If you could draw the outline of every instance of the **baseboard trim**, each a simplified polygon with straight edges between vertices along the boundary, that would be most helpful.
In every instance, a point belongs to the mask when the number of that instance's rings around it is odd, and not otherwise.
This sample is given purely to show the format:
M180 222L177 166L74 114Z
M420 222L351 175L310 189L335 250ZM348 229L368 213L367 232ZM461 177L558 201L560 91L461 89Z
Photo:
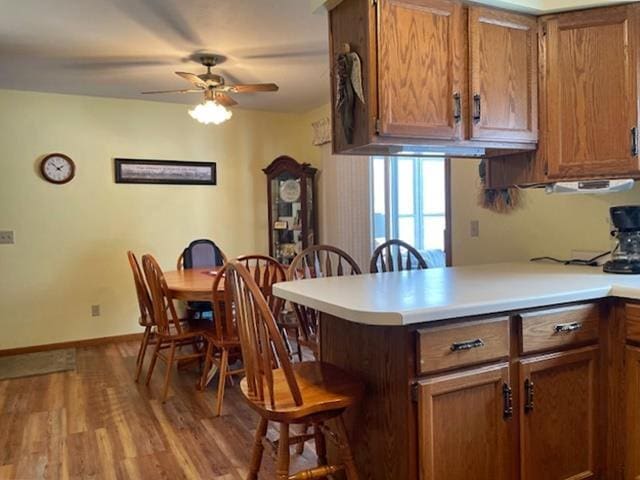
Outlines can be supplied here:
M37 352L68 348L75 348L96 346L111 343L115 343L141 340L144 333L135 333L133 334L129 334L80 340L32 346L0 350L0 356L6 356Z

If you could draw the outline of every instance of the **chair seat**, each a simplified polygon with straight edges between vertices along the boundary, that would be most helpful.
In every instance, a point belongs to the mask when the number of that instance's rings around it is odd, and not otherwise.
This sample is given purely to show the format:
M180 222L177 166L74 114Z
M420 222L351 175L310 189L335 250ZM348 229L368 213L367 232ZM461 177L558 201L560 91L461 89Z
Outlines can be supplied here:
M273 407L268 397L269 393L265 391L265 402L249 397L246 377L241 382L241 389L250 406L264 417L273 421L294 423L303 421L306 417L324 413L336 415L346 408L357 402L364 392L364 384L346 372L335 366L326 363L313 361L292 364L293 369L302 397L303 403L299 407L293 400L283 370L279 369L273 370L274 395L275 401Z

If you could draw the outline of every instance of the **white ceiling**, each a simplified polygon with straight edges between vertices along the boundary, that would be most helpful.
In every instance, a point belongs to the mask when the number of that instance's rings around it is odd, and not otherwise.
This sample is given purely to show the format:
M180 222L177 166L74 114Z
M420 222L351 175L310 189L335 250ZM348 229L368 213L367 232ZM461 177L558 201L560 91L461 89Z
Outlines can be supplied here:
M189 84L174 74L175 70L201 73L205 70L188 58L196 52L211 52L224 55L228 59L214 72L225 75L228 83L255 83L276 82L280 87L280 92L234 95L241 107L282 111L304 111L327 102L329 97L328 49L326 15L314 15L304 0L0 0L0 88L141 99L195 104L203 100L199 94L142 96L140 91L188 88Z
M326 14L313 14L325 0L0 0L0 88L140 99L196 104L202 100L199 94L143 96L140 91L187 88L189 84L172 73L177 70L198 73L205 71L189 57L201 51L225 55L227 59L216 71L226 77L228 83L254 83L275 82L281 87L279 92L235 95L241 107L279 111L301 112L325 103L329 100L328 34ZM475 0L483 3L539 13L621 2L617 0Z

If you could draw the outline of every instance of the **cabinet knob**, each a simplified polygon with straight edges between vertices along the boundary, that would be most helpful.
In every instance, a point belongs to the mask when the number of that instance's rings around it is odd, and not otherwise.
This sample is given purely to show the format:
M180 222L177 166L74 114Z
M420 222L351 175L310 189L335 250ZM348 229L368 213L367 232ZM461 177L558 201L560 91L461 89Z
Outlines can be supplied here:
M459 93L454 93L453 98L454 105L453 114L454 122L457 123L455 124L460 123L462 116L461 97Z
M631 130L631 154L633 157L637 157L639 153L638 144L638 131L637 127L633 127Z
M569 323L559 324L554 327L554 332L557 333L565 333L572 332L578 330L582 328L582 324L577 322L573 322Z
M481 98L480 94L476 94L473 96L474 108L473 119L474 123L479 123L481 119Z
M513 396L512 389L507 383L503 383L503 416L505 420L507 420L513 417Z
M531 413L534 409L534 384L531 380L527 379L525 382L525 402L524 409L525 413Z
M482 339L479 338L477 339L461 342L457 342L452 344L450 348L452 352L469 350L477 348L484 347L485 345Z

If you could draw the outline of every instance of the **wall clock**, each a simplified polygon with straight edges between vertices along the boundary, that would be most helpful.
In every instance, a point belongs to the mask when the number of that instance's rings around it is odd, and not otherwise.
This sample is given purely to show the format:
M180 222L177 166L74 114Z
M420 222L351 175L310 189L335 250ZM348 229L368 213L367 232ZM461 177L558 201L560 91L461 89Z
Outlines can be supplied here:
M40 169L45 180L55 184L63 184L67 183L73 179L75 175L75 165L71 158L66 155L59 153L53 153L44 157L41 162Z

